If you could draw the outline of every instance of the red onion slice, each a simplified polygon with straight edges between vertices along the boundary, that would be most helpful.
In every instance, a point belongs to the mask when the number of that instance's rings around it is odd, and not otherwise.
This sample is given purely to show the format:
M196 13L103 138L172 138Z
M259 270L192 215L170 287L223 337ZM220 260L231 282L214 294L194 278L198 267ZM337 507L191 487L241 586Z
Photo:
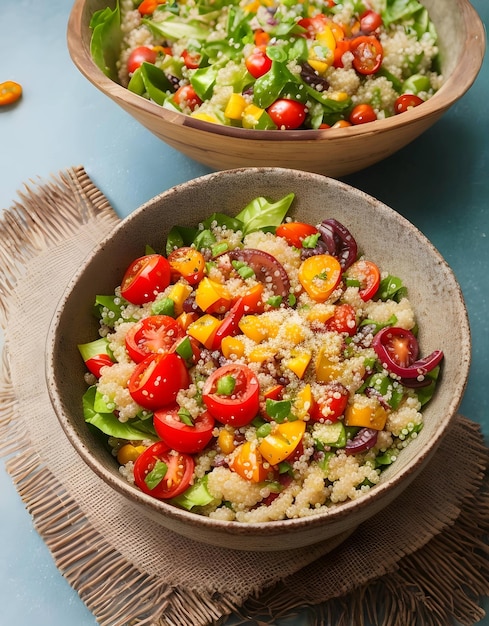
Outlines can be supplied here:
M325 243L328 249L329 254L336 257L344 272L356 260L358 251L356 241L353 236L345 226L336 220L331 218L322 221L318 228L322 239Z
M376 444L378 436L378 431L370 428L361 428L352 440L348 441L345 447L346 454L355 454L364 452L370 449Z
M290 292L290 283L288 275L281 263L273 256L263 251L249 248L243 249L234 249L228 253L231 260L241 261L245 263L253 269L257 280L261 282L266 286L271 287L275 295L287 298Z

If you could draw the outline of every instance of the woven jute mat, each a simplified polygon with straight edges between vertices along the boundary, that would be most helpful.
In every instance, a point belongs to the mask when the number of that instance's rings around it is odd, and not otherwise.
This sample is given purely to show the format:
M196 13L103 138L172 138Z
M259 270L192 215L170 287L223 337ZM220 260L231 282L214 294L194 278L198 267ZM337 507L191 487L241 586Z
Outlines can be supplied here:
M19 194L19 200L0 217L0 321L5 337L0 384L0 453L36 528L50 550L59 569L102 625L124 626L145 624L187 626L232 623L276 624L279 618L301 613L301 623L363 626L367 623L382 626L473 624L483 619L482 599L489 594L489 500L486 477L489 455L478 424L458 415L430 464L393 504L355 530L344 542L332 549L331 541L304 549L262 554L239 552L192 542L160 527L114 492L90 470L72 449L52 411L45 383L44 358L47 331L56 306L74 272L94 246L118 224L118 216L81 167L73 167L46 180L30 181Z

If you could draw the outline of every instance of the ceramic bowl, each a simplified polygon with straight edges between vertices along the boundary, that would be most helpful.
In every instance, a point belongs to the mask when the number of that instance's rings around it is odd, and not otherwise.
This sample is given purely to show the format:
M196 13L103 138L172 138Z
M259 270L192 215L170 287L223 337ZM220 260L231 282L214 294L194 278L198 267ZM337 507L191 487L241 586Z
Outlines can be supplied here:
M231 168L255 166L274 166L298 169L339 177L358 171L387 157L412 141L431 126L470 88L481 66L485 49L485 36L482 22L468 0L423 0L436 26L439 35L442 72L445 78L444 85L432 98L421 106L397 116L367 124L346 128L322 130L261 131L229 127L200 120L163 108L131 92L105 76L94 63L90 54L90 19L93 12L110 4L115 0L75 0L68 25L68 46L73 62L89 81L164 142L195 160L217 170Z
M470 360L470 334L466 310L459 286L450 268L426 237L402 216L375 199L339 181L316 174L278 168L244 168L210 174L175 187L149 201L124 220L89 256L71 281L57 308L50 330L47 348L47 378L53 407L70 442L92 471L145 514L169 529L202 542L246 550L277 550L304 546L333 538L349 532L395 499L421 471L437 448L458 408L466 384ZM418 317L420 342L424 355L441 348L445 354L441 380L435 395L424 411L425 425L420 434L402 453L397 461L384 472L380 483L361 499L333 506L326 512L308 518L253 524L218 521L181 510L172 505L145 495L121 477L116 462L101 442L88 428L83 418L82 397L86 389L84 378L85 368L76 346L97 337L98 322L91 313L96 294L112 293L132 260L140 256L146 245L160 250L177 215L179 225L193 225L215 211L235 214L258 195L277 200L292 191L297 195L290 214L296 218L314 224L330 216L339 220L352 232L361 250L395 275L402 277Z

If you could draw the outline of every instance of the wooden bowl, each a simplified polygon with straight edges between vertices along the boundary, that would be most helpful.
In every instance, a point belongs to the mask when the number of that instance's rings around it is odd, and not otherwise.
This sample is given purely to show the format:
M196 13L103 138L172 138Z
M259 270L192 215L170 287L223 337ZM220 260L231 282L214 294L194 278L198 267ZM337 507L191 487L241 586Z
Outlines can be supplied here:
M235 128L203 121L166 109L130 92L104 75L93 62L90 53L90 19L93 12L110 4L114 5L114 0L75 0L68 24L68 48L73 61L85 77L160 139L184 154L214 169L222 169L255 166L272 166L294 168L339 177L358 171L389 156L412 141L436 122L450 106L463 96L473 83L481 67L485 49L485 32L480 18L468 0L423 0L438 31L442 71L445 81L441 89L422 106L397 116L367 124L341 129L281 131L264 131Z
M57 308L50 330L47 345L47 379L53 407L73 447L96 474L131 503L156 522L182 535L204 542L236 549L263 551L305 546L334 538L349 532L395 499L425 466L437 448L460 404L468 375L470 359L470 331L462 294L452 271L431 243L407 220L377 200L341 182L315 174L278 168L245 168L214 173L177 186L150 200L127 218L91 253L70 283ZM425 355L436 349L442 349L445 355L440 383L434 396L424 411L425 425L421 432L383 474L380 483L361 499L332 506L328 511L306 518L254 524L218 521L182 510L144 494L121 478L117 463L84 421L81 399L87 387L84 378L85 368L76 346L97 337L98 323L91 312L96 294L112 293L130 262L148 245L160 249L177 214L179 225L192 225L216 211L234 214L260 194L274 201L291 192L297 194L291 214L299 219L313 224L332 216L349 228L363 251L404 282L418 319L420 344Z

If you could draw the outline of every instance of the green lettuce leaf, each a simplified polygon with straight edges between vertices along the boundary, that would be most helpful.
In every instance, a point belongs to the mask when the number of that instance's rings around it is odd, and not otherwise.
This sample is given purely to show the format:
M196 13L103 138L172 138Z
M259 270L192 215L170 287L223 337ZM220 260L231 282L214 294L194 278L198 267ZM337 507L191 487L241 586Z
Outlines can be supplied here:
M269 201L263 197L258 197L251 201L235 218L239 220L244 224L243 231L243 236L252 232L262 229L272 227L277 227L284 219L295 197L295 193L291 193L274 203Z
M118 0L113 10L107 7L94 13L90 22L90 26L92 33L90 44L90 53L95 63L104 74L113 80L117 81L117 75L116 62L119 56L122 37L120 9Z

